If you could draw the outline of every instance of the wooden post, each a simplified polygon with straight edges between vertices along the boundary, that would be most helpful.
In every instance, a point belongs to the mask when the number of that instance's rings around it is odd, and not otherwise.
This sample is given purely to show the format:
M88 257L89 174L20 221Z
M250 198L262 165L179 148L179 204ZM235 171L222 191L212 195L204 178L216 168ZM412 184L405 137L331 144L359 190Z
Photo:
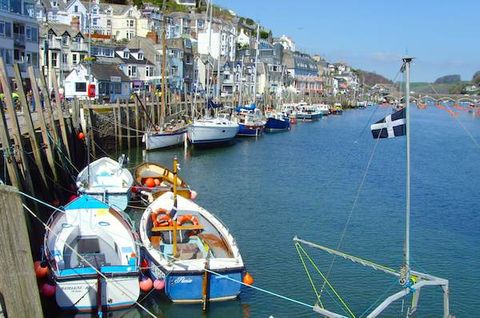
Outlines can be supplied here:
M40 89L44 97L45 109L48 115L48 120L50 127L50 131L53 141L53 143L56 147L58 143L58 135L56 127L55 122L53 111L51 104L50 98L50 94L48 90L43 72L40 72L39 76L40 82Z
M58 120L59 120L62 137L63 143L67 151L69 158L71 158L69 145L67 132L63 115L62 104L59 93L59 89L56 74L54 70L53 69L50 73L52 77L53 86L54 88L54 92L56 103L56 108Z
M21 171L23 175L23 179L29 191L34 194L33 188L33 184L30 173L29 169L28 160L23 147L23 142L20 128L16 112L14 107L13 102L11 95L11 91L6 74L6 68L3 59L0 58L0 81L3 88L4 96L4 101L7 107L8 116L9 114L10 127L12 131L13 138L18 148L19 157L21 165Z
M8 132L8 128L3 107L0 107L0 132L3 151L3 155L4 155L10 180L13 186L14 186L21 190L22 186L20 179L17 162L12 150L11 140ZM3 181L6 182L6 180Z
M131 144L131 139L130 122L130 118L129 103L127 103L126 112L126 120L127 138L127 142L128 152L130 152Z
M74 129L78 131L80 127L79 119L80 117L80 105L79 100L75 97L73 101L72 108L72 121L74 128Z
M205 261L205 268L203 277L202 282L202 310L205 311L207 310L207 305L209 301L209 278L210 274L208 270L209 270L209 260L207 255L207 259Z
M0 234L0 249L2 252L2 257L0 257L0 267L3 273L0 277L0 292L4 298L4 303L6 308L3 308L5 317L35 317L43 317L43 313L36 279L33 267L33 260L31 252L25 214L20 197L17 192L18 190L10 186L0 185Z
M23 112L25 125L28 132L30 142L36 165L40 173L45 189L48 189L48 183L46 178L45 171L42 160L41 155L40 147L36 136L32 119L28 103L26 97L19 65L15 63L14 67L15 79L17 83L17 91L22 108ZM37 105L41 106L42 105L34 103Z
M98 158L96 156L96 150L94 137L93 126L93 110L90 108L88 108L88 125L87 123L89 137L91 142L90 144L93 157L94 159Z
M138 148L140 140L139 137L140 122L138 106L138 99L135 99L135 110L134 108L135 116L135 127L136 131L135 132L136 145ZM145 102L144 105L147 105ZM143 100L146 101L146 99Z
M118 115L118 127L119 125L118 133L119 145L119 149L122 150L123 148L123 144L122 127L122 104L119 104Z
M28 67L28 72L31 83L33 94L35 100L35 104L38 105L37 112L37 116L40 123L40 128L41 128L43 144L45 149L46 154L49 165L54 177L54 181L58 183L58 177L56 168L54 160L54 156L52 144L49 139L48 134L47 128L44 115L43 108L35 74L33 69L33 65Z
M114 125L115 150L116 152L118 151L117 147L118 143L118 125L117 114L117 110L119 107L120 102L117 98L116 106L115 104L112 109L113 113Z

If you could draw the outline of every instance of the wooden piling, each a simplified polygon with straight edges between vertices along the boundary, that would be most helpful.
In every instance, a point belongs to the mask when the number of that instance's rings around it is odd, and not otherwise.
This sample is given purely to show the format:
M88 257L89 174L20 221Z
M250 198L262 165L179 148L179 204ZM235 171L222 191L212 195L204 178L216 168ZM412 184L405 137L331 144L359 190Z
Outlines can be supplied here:
M0 277L0 293L3 295L5 308L3 308L3 316L8 317L43 317L42 308L36 279L33 267L33 260L31 252L25 214L22 206L22 202L16 188L4 185L0 185L0 251L2 251L2 257L0 257L0 267L3 273Z
M17 85L17 92L19 96L19 100L21 104L24 117L25 126L27 130L31 146L32 151L34 156L35 163L40 174L43 184L43 186L47 191L49 183L47 181L41 155L40 147L36 136L28 102L26 97L19 65L15 63L14 68L14 72L15 78Z
M123 136L122 129L123 131L122 122L122 105L120 102L118 110L118 125L119 127L118 132L119 148L120 152L123 148Z
M114 130L115 148L115 152L118 152L118 148L117 150L118 144L118 128L117 111L118 107L119 109L120 102L117 98L116 106L115 104L112 108L114 124Z
M66 150L69 158L71 159L70 149L69 147L68 136L62 109L62 102L59 93L59 89L56 74L54 70L52 69L50 73L52 78L51 79L53 83L55 100L56 100L56 111L61 130L62 140Z
M40 82L40 89L44 98L44 108L45 112L48 116L47 120L50 127L49 131L52 139L53 139L53 142L52 142L55 147L58 145L58 139L59 139L57 130L56 128L54 115L52 106L51 104L50 95L43 72L40 72L39 76Z
M48 162L54 178L54 182L58 182L58 176L55 164L54 157L53 147L48 135L47 127L44 114L43 107L36 78L34 73L33 66L28 66L28 73L31 83L32 90L36 106L37 104L37 117L39 121L41 130L43 143L43 147L45 150Z
M11 139L9 135L8 128L3 107L0 107L0 138L1 138L3 154L7 168L11 184L21 190L22 188L21 180L19 171L16 159L13 152L13 148L11 143ZM3 180L5 182L7 181Z
M135 127L136 131L135 132L136 146L138 147L140 143L139 135L140 125L138 103L138 99L135 99L135 106L134 110L135 114ZM143 104L146 105L146 103ZM144 100L145 102L145 99Z
M0 58L0 81L3 89L4 95L4 103L6 104L9 117L10 127L12 131L13 139L18 149L18 153L23 180L27 188L31 194L35 194L32 181L27 158L25 151L23 147L23 141L21 132L18 120L16 111L13 103L11 89L8 81L6 69L3 59Z
M125 110L126 110L126 121L127 139L127 148L129 153L130 153L131 145L131 138L130 121L130 115L129 106L128 102L127 102Z
M97 159L96 152L96 144L95 144L93 128L94 127L93 122L93 110L90 108L88 108L88 121L87 125L88 129L88 137L90 140L91 152L92 155L95 161L96 157ZM90 149L88 150L89 152L90 150Z

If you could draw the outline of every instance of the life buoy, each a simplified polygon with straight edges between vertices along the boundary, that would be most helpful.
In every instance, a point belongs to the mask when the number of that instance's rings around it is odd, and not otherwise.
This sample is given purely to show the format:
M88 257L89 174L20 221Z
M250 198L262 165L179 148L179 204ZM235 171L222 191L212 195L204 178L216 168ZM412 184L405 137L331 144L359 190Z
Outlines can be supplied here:
M195 216L190 214L185 214L187 215L180 215L177 219L177 225L180 226L181 226L186 223L190 223L193 225L199 225L199 222L198 217ZM201 231L197 229L198 230L191 230L188 232L188 236L197 234Z
M158 209L152 211L151 216L151 217L154 227L168 226L171 225L171 218L168 210L162 208L158 208Z

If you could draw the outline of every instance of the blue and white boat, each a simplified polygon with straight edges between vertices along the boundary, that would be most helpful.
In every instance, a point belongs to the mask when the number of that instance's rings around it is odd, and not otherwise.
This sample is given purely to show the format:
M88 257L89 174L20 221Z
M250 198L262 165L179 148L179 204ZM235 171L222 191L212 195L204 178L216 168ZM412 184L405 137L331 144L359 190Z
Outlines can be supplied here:
M236 112L236 121L239 126L239 130L236 136L254 137L261 136L265 128L266 121L263 115L260 110L256 108L255 104L252 104L248 106L243 106L237 107Z
M56 301L61 310L86 311L123 308L131 306L137 301L140 292L139 283L139 265L136 235L128 218L120 211L88 195L82 195L64 207L64 211L58 210L53 213L47 223L48 227L44 240L44 250L45 258L48 262L56 288Z
M205 301L220 301L234 299L241 293L241 283L244 273L244 264L235 240L224 224L215 216L189 199L168 192L159 197L149 205L142 216L139 227L140 236L144 252L144 256L148 263L149 273L154 282L154 286L164 286L165 295L173 302L180 303L199 303ZM204 283L207 288L203 289Z
M124 156L122 156L118 162L108 157L101 158L91 163L80 172L77 178L76 182L79 194L88 194L108 204L116 207L121 210L125 210L131 197L131 188L135 180L129 170L123 167Z
M271 111L266 114L267 120L265 126L265 130L268 132L275 132L286 131L290 129L290 119L285 113L276 111Z
M322 112L314 105L310 105L304 102L300 102L297 106L297 118L298 120L307 121L314 121L319 120L322 116Z

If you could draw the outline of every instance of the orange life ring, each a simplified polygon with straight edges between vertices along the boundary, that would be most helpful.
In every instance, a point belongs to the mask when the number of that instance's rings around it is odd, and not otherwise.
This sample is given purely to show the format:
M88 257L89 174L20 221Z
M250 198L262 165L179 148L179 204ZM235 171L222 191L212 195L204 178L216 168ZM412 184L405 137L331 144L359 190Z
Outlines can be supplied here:
M181 226L182 225L186 223L190 223L194 225L199 225L198 217L195 216L190 214L185 214L187 215L180 215L177 219L177 225ZM200 232L197 228L197 230L190 230L188 236L197 234Z
M171 218L168 210L162 208L158 208L158 209L152 211L151 216L151 217L154 227L166 226L171 225Z

